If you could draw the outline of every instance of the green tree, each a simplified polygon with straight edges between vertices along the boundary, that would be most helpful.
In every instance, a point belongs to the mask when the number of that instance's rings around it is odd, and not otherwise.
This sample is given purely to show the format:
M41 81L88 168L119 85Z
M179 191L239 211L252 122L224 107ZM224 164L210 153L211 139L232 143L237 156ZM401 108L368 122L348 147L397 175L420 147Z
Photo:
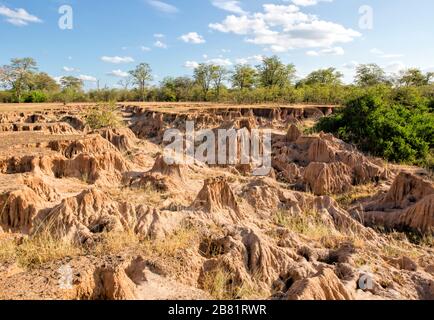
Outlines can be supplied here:
M292 83L295 78L296 70L293 64L286 65L282 63L278 56L274 56L263 59L263 63L257 67L259 78L260 84L264 87L270 88L275 87L283 88L292 84Z
M78 78L71 76L65 76L60 79L61 86L63 90L68 90L66 89L77 91L82 91L84 84L82 80Z
M223 82L226 78L226 76L228 72L223 66L216 65L212 65L211 68L211 76L215 91L217 101L220 97L220 92L222 85Z
M366 87L389 83L386 77L384 70L376 64L362 64L357 67L355 81L356 84L361 87Z
M397 80L397 81L399 85L408 86L421 86L428 85L430 81L433 76L433 73L429 73L425 74L419 69L415 68L411 68L406 70L401 71Z
M343 76L343 74L335 69L336 68L329 68L327 69L322 69L314 71L311 73L304 79L300 82L300 84L309 85L338 85L342 84L341 80Z
M142 101L145 101L145 96L146 96L145 92L147 83L152 80L152 70L148 63L141 63L133 70L129 71L130 76L131 75L133 83L137 86L141 95Z
M162 98L167 101L167 94L173 97L173 100L178 101L185 101L189 100L191 91L195 83L188 77L168 77L162 80L160 85L160 89L162 93L166 98Z
M2 86L11 88L14 93L16 98L18 102L21 102L23 92L28 89L34 72L37 70L37 65L36 61L32 58L16 58L11 60L11 63L2 67L0 73L0 82Z
M196 83L201 89L203 97L204 100L207 101L208 95L208 93L211 87L211 84L213 80L213 65L206 64L202 63L194 70L194 78Z
M250 66L246 65L238 64L240 65L235 66L234 72L232 74L231 78L232 86L241 90L247 89L251 89L255 85L257 74L256 70Z
M60 87L58 83L51 77L46 73L42 72L40 73L34 73L30 79L29 90L36 90L48 92L54 92L59 91Z

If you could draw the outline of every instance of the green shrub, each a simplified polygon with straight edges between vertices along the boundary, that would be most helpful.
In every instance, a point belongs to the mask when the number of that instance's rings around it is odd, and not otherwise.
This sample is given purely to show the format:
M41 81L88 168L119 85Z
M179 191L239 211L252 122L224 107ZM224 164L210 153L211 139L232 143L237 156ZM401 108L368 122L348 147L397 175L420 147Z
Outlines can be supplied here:
M14 102L14 97L12 92L8 91L0 91L0 103L10 103Z
M44 92L40 91L32 91L23 96L23 102L28 103L43 103L48 101L48 97L47 96Z
M122 126L122 118L119 112L115 103L111 102L112 103L107 103L99 104L95 107L88 110L85 116L86 122L87 125L94 130L104 128L116 128Z
M398 97L398 102L391 100L385 93L378 94L372 91L346 103L347 106L332 116L321 119L315 129L333 133L343 140L357 144L363 150L391 161L419 164L424 164L430 157L434 143L434 115L421 99L417 98L413 102L419 104L408 106Z

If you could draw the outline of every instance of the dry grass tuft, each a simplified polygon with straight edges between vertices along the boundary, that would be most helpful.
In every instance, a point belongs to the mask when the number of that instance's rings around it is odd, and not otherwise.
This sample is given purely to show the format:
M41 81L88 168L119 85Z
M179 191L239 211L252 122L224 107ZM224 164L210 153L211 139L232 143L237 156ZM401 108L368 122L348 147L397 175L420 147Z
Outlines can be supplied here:
M342 208L347 209L356 202L365 199L372 197L378 193L378 188L372 184L363 185L355 186L348 192L343 194L337 195L333 195L333 197L336 201Z
M60 260L66 257L73 257L82 254L82 248L79 247L66 240L57 239L47 232L42 232L31 238L27 239L20 245L16 247L16 254L18 263L23 267L28 268L32 268L53 261Z
M101 237L96 241L95 245L87 249L88 252L97 256L102 256L112 254L118 254L132 248L139 248L141 244L140 241L139 236L132 231L128 230L123 232L105 232L100 235Z
M0 239L0 263L4 263L14 261L16 258L16 249L17 245L14 239L8 238L4 238L6 239Z
M164 239L160 240L149 240L145 241L144 245L147 251L152 255L156 255L162 257L174 257L180 252L187 249L191 248L200 241L200 236L199 232L195 227L191 226L183 226L172 234L172 235Z
M318 211L314 210L308 210L300 214L293 214L287 211L280 210L275 214L274 221L279 226L285 227L295 232L303 235L313 240L320 240L326 237L335 236L340 236L340 234L335 228L331 226L326 224Z
M205 273L204 279L202 285L203 290L209 292L212 297L217 300L230 300L255 299L264 298L270 295L244 282L238 285L234 284L233 277L230 273L222 268L219 268L213 271Z

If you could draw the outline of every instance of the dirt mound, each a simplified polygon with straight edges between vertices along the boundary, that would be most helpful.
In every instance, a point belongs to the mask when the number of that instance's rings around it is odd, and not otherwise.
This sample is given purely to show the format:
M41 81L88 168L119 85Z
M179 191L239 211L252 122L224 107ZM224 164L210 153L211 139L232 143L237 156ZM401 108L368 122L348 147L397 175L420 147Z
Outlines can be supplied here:
M26 271L18 269L6 276L2 273L0 279L0 299L10 298L16 300L137 300L162 300L175 299L196 300L207 299L211 298L206 292L184 285L165 275L161 275L154 270L153 262L139 256L118 255L101 258L89 257L80 257L71 261L60 261L50 265L41 270L34 270ZM64 276L69 272L73 273L69 276Z
M406 228L412 229L422 233L430 234L434 234L434 194L426 197L399 215L396 224L400 226Z
M242 219L243 215L241 212L238 202L232 190L227 181L225 177L219 177L217 178L212 178L205 180L204 185L202 189L199 193L195 201L193 202L192 207L197 210L203 210L210 213L217 213L223 211L229 211L231 214L231 218L235 221Z
M394 209L399 208L403 209L413 204L418 201L422 200L426 196L434 194L434 187L432 183L422 178L410 173L402 172L397 176L389 191L381 202L380 206L383 209Z
M19 179L21 183L22 183L34 191L37 195L45 200L50 202L58 200L60 198L60 194L56 190L54 187L52 187L46 179L37 175L25 175Z
M61 122L63 122L67 123L76 130L80 131L84 131L86 127L86 125L84 121L78 117L74 116L66 116L61 119Z
M25 234L29 234L34 226L34 220L37 216L39 212L44 206L44 200L34 191L28 187L22 187L21 189L9 192L0 196L0 223L4 230L7 231L19 232Z
M134 188L144 188L151 187L156 190L164 192L171 191L177 191L180 187L185 186L184 172L187 168L185 166L174 163L169 165L162 154L158 154L154 164L151 170L142 174L136 175L128 179L127 185Z
M64 135L77 134L77 131L67 123L61 122L57 122L53 123L17 123L2 125L0 131L5 132L29 132L31 131L52 134L60 134Z
M360 223L354 219L352 217L348 212L343 209L339 207L338 203L332 198L327 196L320 197L316 197L313 202L313 209L320 213L326 213L332 220L333 225L335 229L347 234L351 234L356 235L361 238L365 238L374 239L376 238L375 234L370 230L366 228ZM327 223L327 219L323 222Z
M239 123L235 125L240 130L245 128L250 132L254 129L258 128L257 127L256 119L253 117L249 117L247 118L243 118L237 121Z
M171 178L179 181L180 182L184 182L185 180L183 171L186 169L184 166L174 163L175 164L168 164L162 154L158 154L155 162L153 167L150 171L150 173L154 173L156 174L158 173Z
M287 190L282 190L270 179L258 179L254 180L243 188L242 195L261 218L268 218L279 210L291 210L294 212L299 212L302 210L298 207L299 202L292 192Z
M202 282L206 275L222 269L231 275L229 282L231 286L244 284L250 286L254 284L260 287L269 289L271 284L278 278L279 274L287 270L298 256L290 249L278 247L268 237L253 229L236 227L227 231L228 235L222 238L212 240L208 239L202 245L201 253L209 259L204 263L199 282Z
M131 150L134 147L136 138L134 134L130 129L126 128L116 128L114 129L103 129L98 131L101 136L112 143L119 151L124 152Z
M164 115L160 113L150 112L145 112L140 118L140 119L134 122L130 128L134 132L138 138L154 138L159 141L163 138L164 130L166 126L164 120Z
M129 171L130 166L121 155L109 152L105 152L98 155L92 155L85 153L80 154L73 159L58 159L54 161L51 170L52 174L57 178L67 177L71 177L79 179L91 184L108 185L108 184L119 183L122 179L123 173Z
M353 300L353 296L346 288L333 271L333 270L324 268L312 277L305 279L299 280L292 284L292 285L286 294L286 299L291 300Z
M301 183L300 175L304 175L304 181L313 192L320 195L328 193L339 193L348 190L348 186L372 182L377 182L381 179L385 179L389 176L387 170L374 163L357 151L351 146L336 138L331 135L322 133L318 136L303 136L296 126L292 124L286 136L275 136L273 140L273 166L278 172L277 176L290 183ZM321 180L319 183L317 179Z
M74 142L71 144L61 144L56 146L64 147L63 153L69 157L65 157L62 155L50 155L44 156L38 155L7 158L0 162L0 172L9 174L30 173L34 173L41 176L46 175L52 176L58 178L70 177L79 179L91 184L108 184L119 183L122 179L123 174L131 170L131 166L116 149L107 141L100 137L103 140L107 142L112 151L96 152L98 146L88 144L84 145L80 142ZM81 150L89 150L94 153L81 153ZM54 142L51 147L55 144Z
M327 163L311 162L304 172L303 178L307 186L307 188L317 195L336 194L342 193L350 190L352 183L352 169L345 164L340 162Z
M302 133L296 125L292 124L288 130L287 135L287 140L290 142L295 142L302 134Z
M365 224L372 226L383 226L389 229L410 230L423 233L432 233L434 228L433 204L434 188L431 182L413 174L405 172L401 172L396 178L388 192L383 196L362 206Z
M61 140L51 141L48 146L54 151L59 152L67 158L71 159L78 155L82 153L97 154L95 155L105 152L110 152L114 153L119 154L117 149L108 141L99 135L90 135L84 139L74 140Z
M134 206L128 203L123 202L118 205L120 216L120 220L125 229L134 231L135 234L147 239L162 239L177 229L182 222L185 216L182 212L176 212L160 211L145 205Z
M120 231L124 229L120 221L117 203L112 202L103 192L93 188L85 191L76 196L64 199L60 204L48 212L46 216L42 217L41 221L49 230L53 234L61 238L66 238L80 242L84 242L87 239L92 238L92 234L100 233L104 231Z

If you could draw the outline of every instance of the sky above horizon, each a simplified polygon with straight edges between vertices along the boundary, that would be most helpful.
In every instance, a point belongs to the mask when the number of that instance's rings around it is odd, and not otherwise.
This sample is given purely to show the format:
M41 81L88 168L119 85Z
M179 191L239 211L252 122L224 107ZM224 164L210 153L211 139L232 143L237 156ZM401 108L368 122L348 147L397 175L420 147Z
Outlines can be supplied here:
M69 75L84 79L87 88L96 88L98 79L100 86L115 87L138 63L145 62L151 65L154 78L153 83L157 83L167 76L192 75L194 66L202 62L219 64L230 68L239 63L257 65L262 56L278 55L285 63L295 63L300 78L317 69L334 67L345 74L345 82L352 82L356 65L362 63L377 63L390 74L409 67L416 67L426 71L434 71L434 1L430 0L260 0L239 1L231 0L122 0L0 0L0 65L6 64L14 57L34 57L38 63L39 69L56 78ZM68 11L59 14L59 8L67 4L72 10L72 29L61 29L58 22ZM60 22L71 22L64 19Z

